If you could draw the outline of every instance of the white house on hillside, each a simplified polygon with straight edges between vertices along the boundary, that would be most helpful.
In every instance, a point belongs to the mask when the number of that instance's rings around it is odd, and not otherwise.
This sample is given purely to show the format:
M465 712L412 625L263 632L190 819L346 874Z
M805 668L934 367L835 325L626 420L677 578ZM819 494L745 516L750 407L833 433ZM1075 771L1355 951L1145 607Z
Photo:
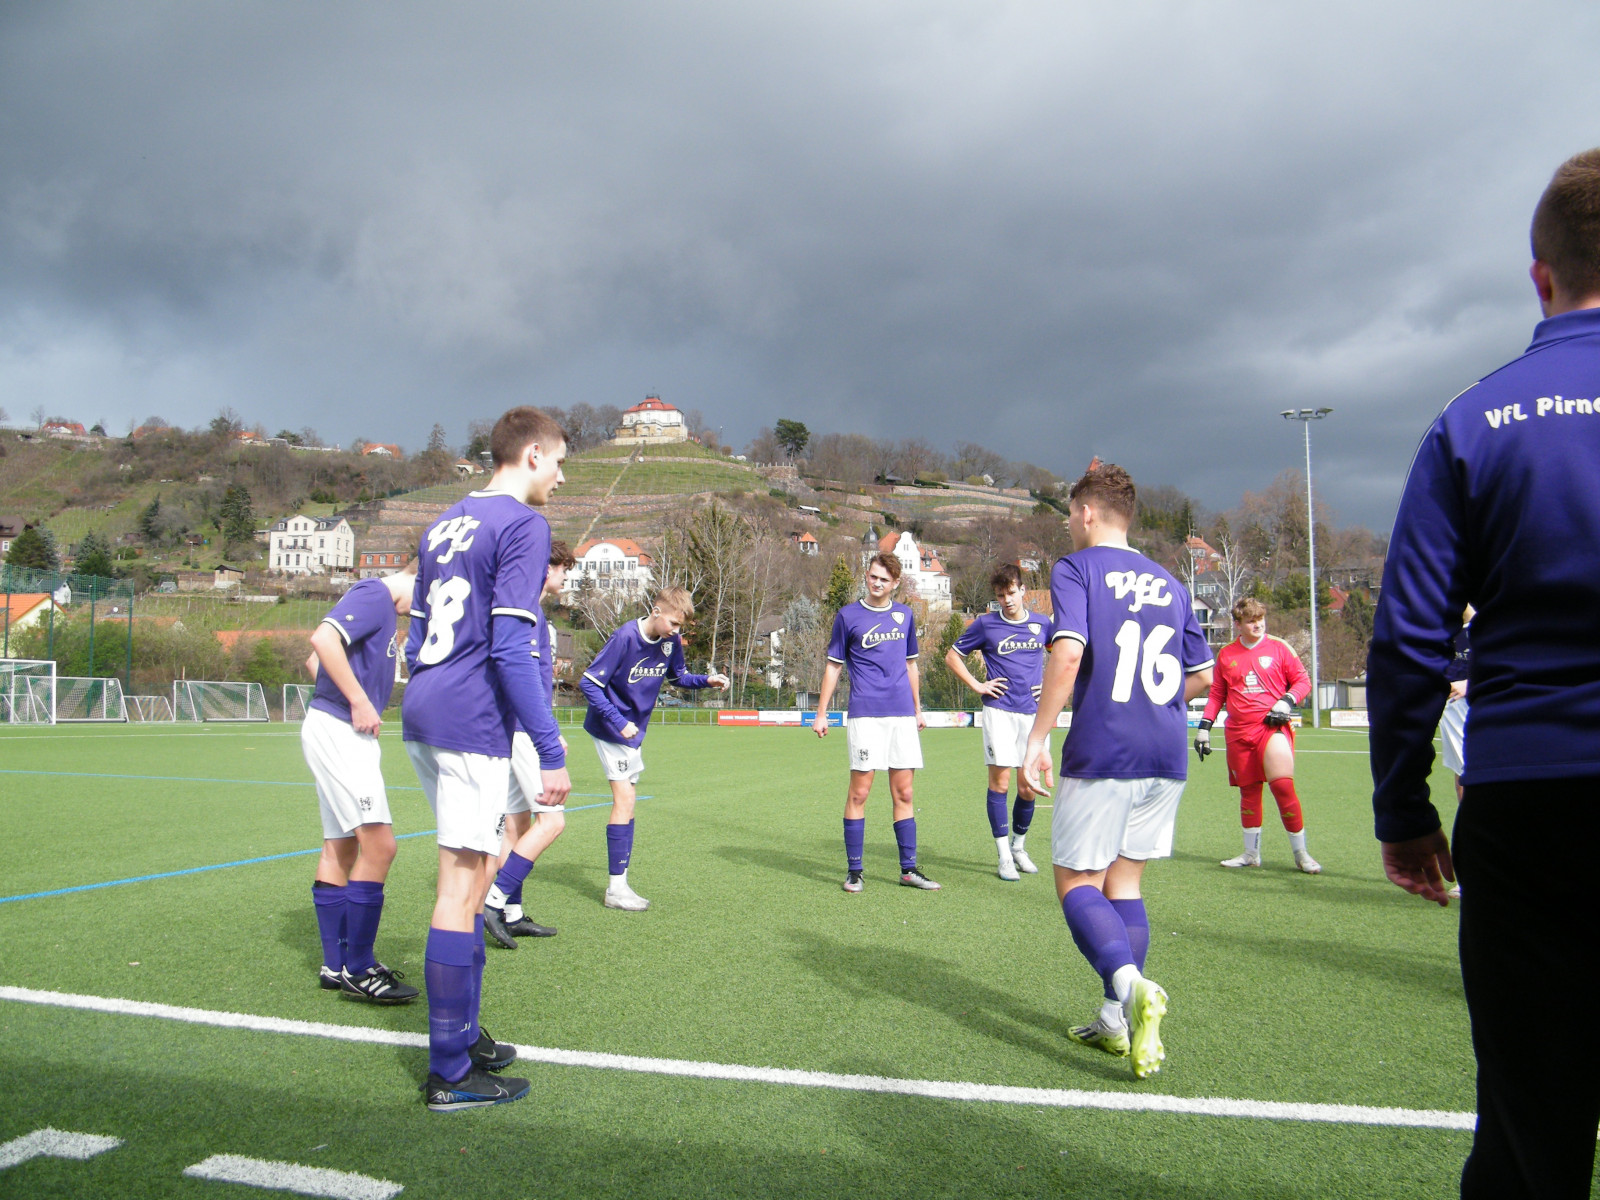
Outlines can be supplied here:
M885 534L873 541L875 531L869 528L865 537L862 556L863 572L867 560L876 552L892 552L902 565L901 593L905 598L918 597L926 602L930 613L949 613L952 609L951 580L932 547L919 546L909 531Z
M690 433L681 411L651 394L643 402L626 410L623 415L621 425L614 431L613 444L623 445L663 444L688 441Z
M303 515L297 515L280 520L268 530L268 569L289 574L320 574L336 569L346 569L354 566L354 534L347 520L341 517L320 518Z
M634 540L624 537L584 541L574 552L577 566L566 575L562 596L563 602L570 602L587 579L600 591L620 591L632 598L641 598L650 592L653 586L652 558Z

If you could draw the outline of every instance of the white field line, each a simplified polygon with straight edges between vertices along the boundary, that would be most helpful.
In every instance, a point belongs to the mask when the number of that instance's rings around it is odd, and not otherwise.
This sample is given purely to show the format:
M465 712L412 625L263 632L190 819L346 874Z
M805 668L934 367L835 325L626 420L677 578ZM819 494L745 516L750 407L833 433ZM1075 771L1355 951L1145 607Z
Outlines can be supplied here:
M266 1189L285 1191L332 1200L391 1200L403 1190L402 1185L358 1174L232 1155L215 1155L184 1170L183 1176L213 1181L234 1183Z
M61 1131L46 1127L0 1145L0 1171L39 1157L86 1160L118 1147L123 1143L119 1138L107 1136Z
M1148 1093L1052 1089L912 1079L760 1067L555 1049L517 1045L519 1060L556 1065L685 1077L1036 1106L1383 1126L1403 1126L1472 1131L1477 1120L1474 1113L1332 1104L1260 1101L1225 1098L1190 1098ZM163 1019L204 1025L426 1049L427 1037L423 1034L303 1021L13 987L0 987L0 1000Z

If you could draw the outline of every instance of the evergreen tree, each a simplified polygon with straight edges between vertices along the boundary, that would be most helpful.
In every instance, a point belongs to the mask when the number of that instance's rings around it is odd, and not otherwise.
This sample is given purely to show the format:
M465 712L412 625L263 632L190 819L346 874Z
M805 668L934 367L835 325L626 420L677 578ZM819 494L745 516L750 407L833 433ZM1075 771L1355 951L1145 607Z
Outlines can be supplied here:
M248 489L238 484L230 484L225 491L219 510L220 524L225 543L248 542L253 541L255 524L252 500Z
M138 519L138 527L140 534L147 543L154 544L160 540L162 530L160 497L159 493L142 512Z
M857 584L844 555L836 558L824 599L824 604L830 623L833 614L855 600L857 592Z
M109 551L109 547L104 538L93 532L86 534L74 549L74 570L76 574L111 578L115 576L115 567Z
M27 527L12 542L6 561L8 565L44 571L56 571L59 567L59 557L53 536L48 530L40 527Z
M810 440L809 430L804 423L788 419L779 419L774 430L775 439L791 459L798 457L803 453Z

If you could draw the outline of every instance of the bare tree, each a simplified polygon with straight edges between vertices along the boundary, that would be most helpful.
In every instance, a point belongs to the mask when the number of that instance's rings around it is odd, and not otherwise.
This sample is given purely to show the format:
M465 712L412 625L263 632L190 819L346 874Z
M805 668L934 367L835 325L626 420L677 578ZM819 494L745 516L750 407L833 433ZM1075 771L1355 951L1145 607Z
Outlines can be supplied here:
M580 579L572 605L603 638L609 638L618 627L635 615L636 604L625 591L617 590L601 590L593 577L586 574Z
M1232 607L1241 593L1244 582L1251 572L1245 552L1231 533L1225 531L1218 536L1216 549L1218 556L1217 571L1223 578L1226 589L1225 607L1231 620Z

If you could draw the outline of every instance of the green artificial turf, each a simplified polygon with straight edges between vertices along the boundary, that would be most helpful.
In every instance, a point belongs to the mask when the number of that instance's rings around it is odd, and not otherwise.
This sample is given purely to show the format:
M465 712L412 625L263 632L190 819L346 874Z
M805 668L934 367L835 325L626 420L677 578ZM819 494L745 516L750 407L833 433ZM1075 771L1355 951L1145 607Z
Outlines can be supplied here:
M1064 1031L1097 1011L1100 985L1072 944L1048 879L1049 810L1041 807L1028 847L1045 872L1010 884L994 877L978 733L929 730L916 791L922 866L944 891L899 888L885 783L869 802L865 892L842 893L841 813L846 766L842 730L819 742L808 730L666 727L650 732L630 881L654 906L642 915L605 910L604 782L586 736L569 729L575 796L567 828L527 881L525 907L560 936L490 953L482 1018L497 1037L540 1046L744 1065L1046 1088L1471 1111L1473 1066L1454 947L1457 910L1429 906L1383 881L1372 836L1364 734L1302 731L1297 777L1321 877L1296 873L1270 804L1262 870L1222 871L1216 860L1238 852L1237 800L1219 758L1192 767L1173 857L1146 874L1153 938L1147 973L1170 991L1166 1068L1152 1081L1134 1082L1124 1062L1068 1043ZM388 1178L423 1196L471 1187L507 1195L776 1195L866 1190L893 1195L1341 1196L1447 1195L1469 1141L1461 1132L1069 1110L530 1065L531 1101L468 1114L427 1114L415 1093L426 1066L423 1052L0 1002L0 1067L11 1103L0 1111L0 1143L43 1126L120 1136L128 1145L85 1164L40 1159L0 1173L0 1193L163 1195L228 1186L177 1178L182 1167L217 1152L287 1160ZM320 844L315 802L293 726L82 727L0 732L8 838L0 898L309 850ZM320 953L309 894L315 857L308 855L0 904L0 984L425 1034L426 1008L373 1009L316 989ZM390 878L377 954L419 984L436 867L433 840L405 838ZM431 818L391 721L384 750L397 835L431 830Z

